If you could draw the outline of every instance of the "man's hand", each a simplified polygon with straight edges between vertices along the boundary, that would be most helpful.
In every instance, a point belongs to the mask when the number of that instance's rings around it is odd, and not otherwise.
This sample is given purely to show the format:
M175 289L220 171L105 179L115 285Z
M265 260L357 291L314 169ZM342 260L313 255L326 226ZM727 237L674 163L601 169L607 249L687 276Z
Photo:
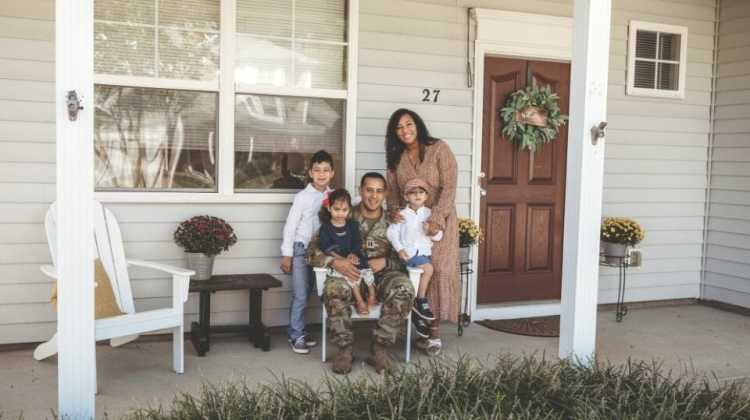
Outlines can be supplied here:
M346 258L335 258L330 264L331 268L332 268L342 275L351 282L354 282L358 280L360 275L360 272L356 265L354 264Z
M350 254L347 256L347 260L351 262L353 264L357 266L359 265L359 258L354 254Z
M433 236L437 234L440 230L439 226L435 223L430 221L428 221L423 224L423 228L426 235L431 236Z
M385 268L386 264L386 260L383 256L379 258L373 258L368 260L369 265L373 273L377 273L381 271Z
M399 257L404 261L407 261L409 258L408 254L405 249L402 249L402 250L398 252Z
M281 262L280 267L283 272L289 274L292 270L292 257L288 256L283 256Z
M389 219L391 223L398 223L402 222L404 218L403 217L398 209L397 209L390 211L388 214L388 219Z

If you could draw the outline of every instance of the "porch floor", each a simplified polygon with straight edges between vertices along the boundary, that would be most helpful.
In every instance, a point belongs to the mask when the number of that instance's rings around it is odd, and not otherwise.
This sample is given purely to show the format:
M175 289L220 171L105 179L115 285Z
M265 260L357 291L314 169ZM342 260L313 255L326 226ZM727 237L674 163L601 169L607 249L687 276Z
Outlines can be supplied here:
M331 370L320 362L320 345L307 356L296 355L289 350L282 332L272 337L272 351L264 352L254 348L244 338L228 336L215 338L206 357L199 358L190 344L186 342L185 374L179 376L171 371L171 341L134 343L115 349L105 346L97 346L99 393L97 400L97 418L118 418L132 408L150 405L169 404L176 392L198 393L203 382L245 381L251 384L272 382L280 376L314 381ZM719 379L748 380L750 376L750 358L746 358L750 343L750 318L698 304L632 310L622 323L616 323L614 312L600 312L598 318L597 356L617 364L631 358L638 360L662 360L666 368L681 371L687 368L699 373L714 372ZM51 409L56 407L57 362L55 357L39 363L32 359L30 350L0 352L0 414L5 418L17 418L21 412L26 419L52 418ZM543 353L556 358L558 339L530 337L501 333L473 324L466 329L463 337L457 337L455 326L447 324L442 329L444 340L444 357L456 357L462 353L485 359L503 351L515 354ZM354 374L372 371L363 362L369 347L368 329L358 329ZM395 358L403 359L403 346L400 342L392 350ZM412 360L422 360L427 357L415 351ZM329 345L329 358L333 355L333 348Z

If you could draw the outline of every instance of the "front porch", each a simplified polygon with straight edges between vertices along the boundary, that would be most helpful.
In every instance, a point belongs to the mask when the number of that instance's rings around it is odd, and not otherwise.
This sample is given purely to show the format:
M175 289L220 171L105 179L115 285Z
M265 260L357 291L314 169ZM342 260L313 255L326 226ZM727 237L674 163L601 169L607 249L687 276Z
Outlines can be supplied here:
M198 393L203 382L246 381L251 384L272 382L281 376L315 382L331 370L320 362L320 345L307 356L298 356L288 350L282 333L276 333L272 339L272 351L263 352L248 345L244 338L225 336L213 341L211 350L207 357L199 358L190 344L186 346L185 373L181 376L169 370L170 341L139 342L114 349L102 344L97 348L99 391L97 399L97 419L105 414L114 419L136 407L168 405L177 392ZM622 323L615 322L613 311L598 312L597 354L600 359L622 364L626 359L663 361L666 372L670 370L679 373L688 368L698 374L714 374L721 380L747 381L750 376L750 361L746 356L746 349L750 347L750 317L699 304L680 305L633 309ZM57 358L38 363L30 357L30 349L0 353L0 376L4 378L0 395L0 412L6 418L16 418L21 412L26 419L51 418L51 410L57 407ZM457 337L454 325L443 326L445 356L454 358L464 353L482 360L498 353L525 354L535 353L557 358L558 339L520 336L501 333L473 324L466 329L463 337ZM352 376L373 371L362 363L369 344L367 328L358 328L355 369ZM427 357L415 351L413 361L418 362ZM400 346L394 346L394 357L403 357Z

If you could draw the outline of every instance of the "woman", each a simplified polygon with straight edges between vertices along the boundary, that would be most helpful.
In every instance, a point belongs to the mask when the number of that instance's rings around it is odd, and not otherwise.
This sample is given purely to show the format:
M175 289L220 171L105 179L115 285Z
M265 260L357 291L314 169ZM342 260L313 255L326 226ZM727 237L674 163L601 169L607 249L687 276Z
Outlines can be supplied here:
M417 344L432 354L438 353L442 345L437 332L440 319L458 323L459 283L458 250L458 226L455 202L457 179L457 165L455 157L445 141L431 137L422 119L413 111L406 109L399 109L392 114L388 123L386 137L386 150L388 189L387 203L391 220L399 222L398 210L404 207L403 191L407 181L417 177L425 181L430 189L427 206L432 208L432 214L428 222L430 234L442 229L445 239L435 243L432 252L434 273L427 295L436 319L433 323L429 340L420 340Z

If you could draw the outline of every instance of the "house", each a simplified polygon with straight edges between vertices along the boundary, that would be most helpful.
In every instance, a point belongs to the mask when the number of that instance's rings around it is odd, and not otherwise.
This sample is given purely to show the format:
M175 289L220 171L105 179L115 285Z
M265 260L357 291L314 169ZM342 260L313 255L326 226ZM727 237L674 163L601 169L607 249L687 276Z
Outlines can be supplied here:
M388 115L406 105L422 115L433 135L447 140L459 163L458 213L482 221L490 239L475 256L477 271L469 297L475 319L562 313L560 293L576 303L611 303L617 298L617 271L594 267L599 215L633 216L646 227L642 266L630 272L626 301L707 299L750 308L750 164L750 3L742 0L617 0L609 1L561 0L324 0L283 2L254 0L194 0L190 2L96 0L90 20L69 1L53 0L0 3L0 209L0 344L44 341L55 332L58 318L48 299L52 285L37 268L50 261L42 224L47 207L55 199L64 167L54 123L68 118L67 111L56 106L55 52L74 70L76 63L94 62L93 90L79 90L84 102L81 119L94 118L93 154L68 159L95 160L91 177L94 195L120 218L128 256L181 264L182 255L171 239L177 223L196 214L211 214L230 221L241 241L216 261L216 273L269 272L288 282L278 269L281 228L308 155L324 147L336 154L339 184L352 190L363 172L385 169L383 138ZM490 134L503 97L532 79L558 89L563 110L572 114L568 138L543 147L533 158ZM169 280L135 270L132 274L136 306L147 310L169 302ZM219 323L241 322L248 313L244 294L227 293L216 297L212 317ZM268 292L262 317L267 325L285 325L290 294L287 287ZM94 33L93 46L55 37L55 25L85 39L87 27ZM590 150L589 128L606 120L606 139ZM574 283L597 271L600 277L575 287L566 288L563 277ZM541 201L525 200L526 193L539 186L546 194ZM186 305L188 321L197 317L197 297ZM593 336L584 331L576 339L593 344ZM608 51L608 60L597 60L596 51Z

